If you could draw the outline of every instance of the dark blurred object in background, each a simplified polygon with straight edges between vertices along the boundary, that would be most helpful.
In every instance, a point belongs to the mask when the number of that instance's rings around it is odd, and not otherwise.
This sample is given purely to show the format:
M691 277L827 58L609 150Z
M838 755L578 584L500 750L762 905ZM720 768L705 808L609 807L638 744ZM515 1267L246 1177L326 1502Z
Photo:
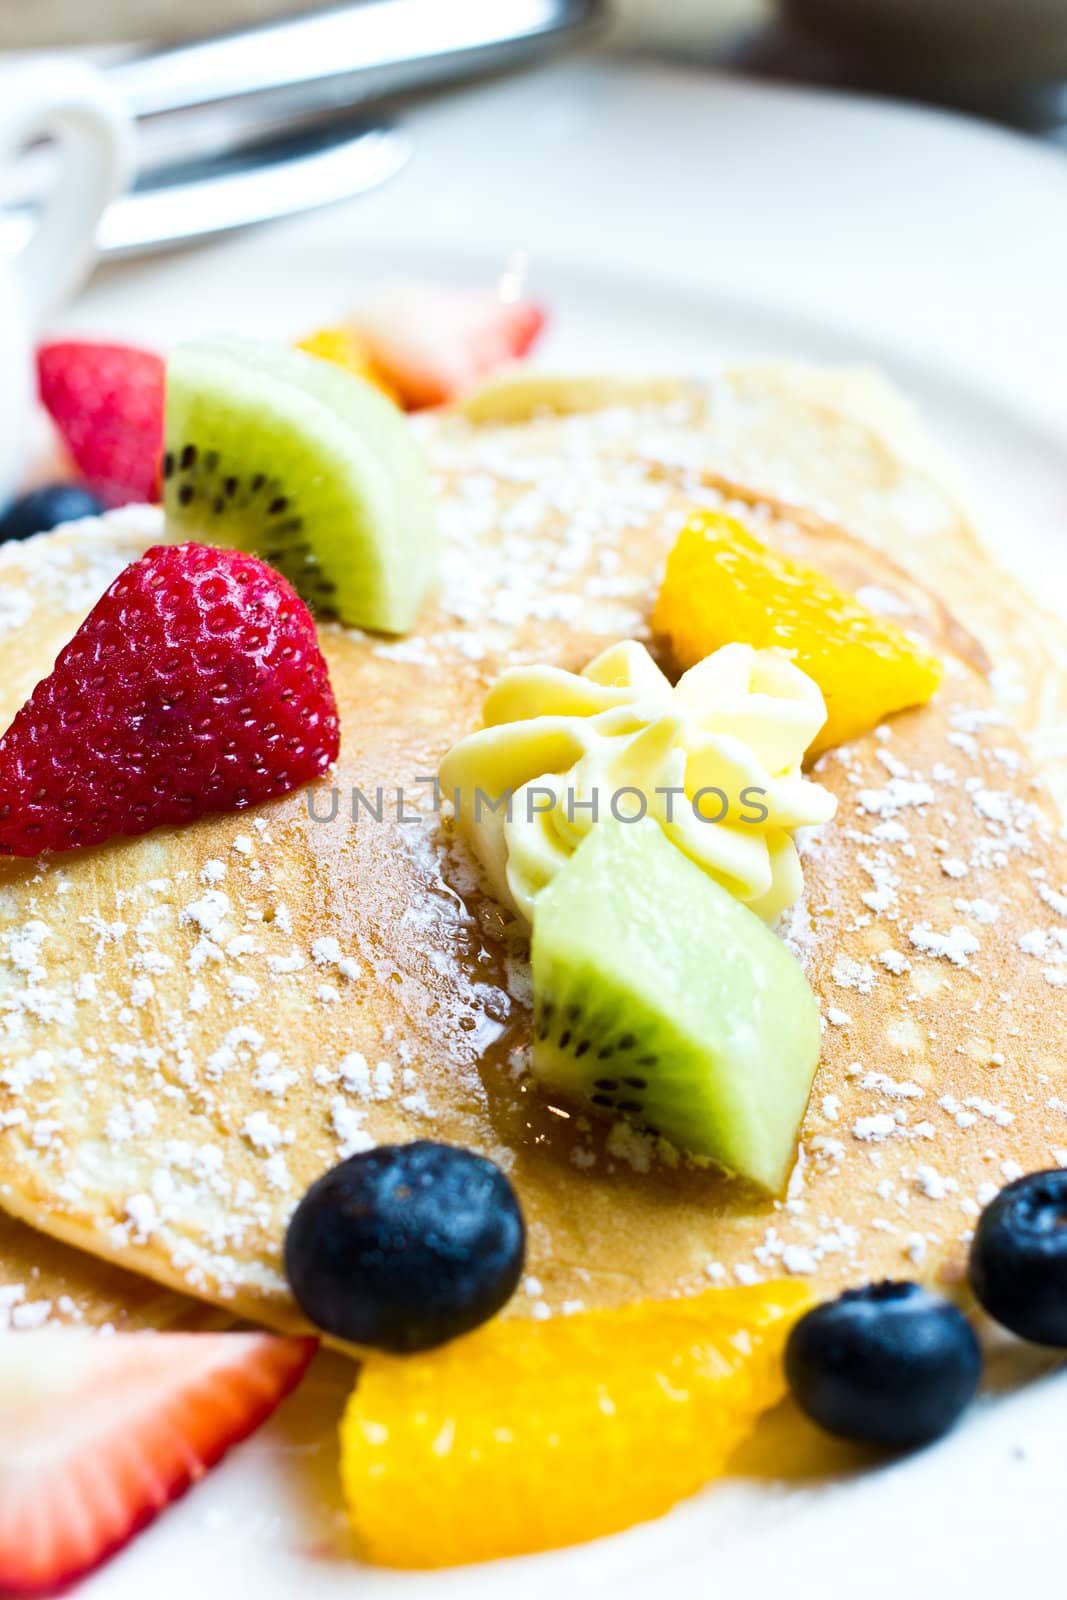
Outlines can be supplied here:
M1067 141L1067 0L612 0L623 40L632 47L767 78L920 99L988 116L1027 130Z
M786 24L794 39L823 50L853 82L861 81L911 92L960 94L994 92L1067 72L1067 3L1063 0L780 0Z

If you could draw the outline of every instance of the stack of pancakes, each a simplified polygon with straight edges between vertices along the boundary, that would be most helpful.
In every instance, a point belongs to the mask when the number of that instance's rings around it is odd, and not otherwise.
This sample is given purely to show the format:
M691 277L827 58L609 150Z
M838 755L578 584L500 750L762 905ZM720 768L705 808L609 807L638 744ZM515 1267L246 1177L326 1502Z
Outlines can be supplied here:
M445 583L413 634L390 642L325 623L320 631L342 717L342 755L331 779L255 811L0 870L0 1319L25 1328L49 1320L127 1326L200 1325L220 1312L290 1329L302 1325L281 1270L285 1220L315 1176L348 1154L382 1143L428 1137L475 1148L503 1165L519 1190L529 1228L528 1282L505 1314L535 1316L795 1273L823 1292L889 1274L959 1282L966 1241L982 1203L1018 1172L1067 1162L1067 1056L1060 990L1067 986L1067 864L1054 797L1067 798L1067 665L1062 632L987 555L952 496L939 487L909 414L876 379L759 368L710 385L581 383L488 392L465 411L422 419L445 545ZM617 638L646 638L664 559L693 506L724 506L766 542L816 566L931 644L947 661L946 681L931 706L902 714L818 763L819 778L839 797L838 817L802 842L807 893L782 930L802 958L825 1015L824 1049L787 1193L773 1199L685 1161L629 1127L594 1124L535 1089L527 1072L531 998L523 934L485 894L436 803L431 779L450 744L479 725L484 691L505 666L540 660L575 669ZM115 573L162 535L158 512L139 507L0 551L0 718L7 722Z

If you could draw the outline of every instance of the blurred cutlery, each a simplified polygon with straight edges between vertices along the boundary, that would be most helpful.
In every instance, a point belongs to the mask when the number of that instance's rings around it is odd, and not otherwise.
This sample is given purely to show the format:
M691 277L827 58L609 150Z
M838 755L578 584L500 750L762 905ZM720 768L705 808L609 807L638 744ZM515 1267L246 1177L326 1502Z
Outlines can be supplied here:
M599 10L599 0L387 0L364 0L176 48L134 55L104 69L137 117L141 160L136 185L107 210L98 230L98 250L105 259L152 252L353 197L389 179L406 163L412 147L406 134L356 111L371 101L528 61L573 36ZM0 248L15 248L29 230L32 205L47 186L50 151L40 151L25 160L18 190L7 198L16 208L0 213Z
M320 110L342 107L462 76L518 64L562 42L591 20L598 8L597 0L445 0L364 0L187 45L134 57L112 68L109 74L139 118L154 117L228 100L282 96L289 109Z
M350 126L310 129L256 147L160 169L110 205L97 230L98 253L105 260L154 252L343 200L379 185L401 169L410 155L410 140L397 129L365 125L354 131ZM32 230L32 218L26 209L0 213L0 251L16 250Z

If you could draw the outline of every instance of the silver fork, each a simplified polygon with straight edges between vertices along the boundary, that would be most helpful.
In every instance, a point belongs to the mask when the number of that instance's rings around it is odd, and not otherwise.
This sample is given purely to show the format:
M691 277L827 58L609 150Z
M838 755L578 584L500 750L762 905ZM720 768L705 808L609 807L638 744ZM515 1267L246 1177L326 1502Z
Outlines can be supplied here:
M383 183L403 167L412 149L407 133L365 109L389 97L530 62L571 39L595 17L598 0L379 0L366 0L184 46L131 56L106 69L138 118L142 161L136 186L107 210L97 240L103 259L145 254L348 198ZM15 247L29 220L16 210L0 217L0 248Z

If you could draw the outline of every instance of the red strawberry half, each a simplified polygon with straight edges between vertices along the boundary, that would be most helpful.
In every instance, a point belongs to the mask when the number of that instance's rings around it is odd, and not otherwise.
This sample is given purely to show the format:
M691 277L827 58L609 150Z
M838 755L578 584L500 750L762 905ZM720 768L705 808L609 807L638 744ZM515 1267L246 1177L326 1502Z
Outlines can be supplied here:
M209 812L239 810L319 777L337 756L340 734L335 702L310 613L286 581L258 558L237 551L187 544L154 547L118 576L0 739L0 853L26 856L101 842L114 834L141 834L159 825L187 822Z
M475 385L494 370L525 355L542 328L546 317L539 307L527 301L505 301L492 292L462 290L416 282L396 282L373 292L354 312L350 322L365 343L373 363L410 409L444 404Z
M159 500L164 414L164 362L158 354L124 345L69 341L42 345L37 355L39 394L85 481L108 505Z
M130 1334L109 1336L59 1331L0 1336L0 1595L28 1595L48 1592L74 1580L113 1554L225 1454L263 1422L302 1376L315 1349L315 1340L258 1334Z

